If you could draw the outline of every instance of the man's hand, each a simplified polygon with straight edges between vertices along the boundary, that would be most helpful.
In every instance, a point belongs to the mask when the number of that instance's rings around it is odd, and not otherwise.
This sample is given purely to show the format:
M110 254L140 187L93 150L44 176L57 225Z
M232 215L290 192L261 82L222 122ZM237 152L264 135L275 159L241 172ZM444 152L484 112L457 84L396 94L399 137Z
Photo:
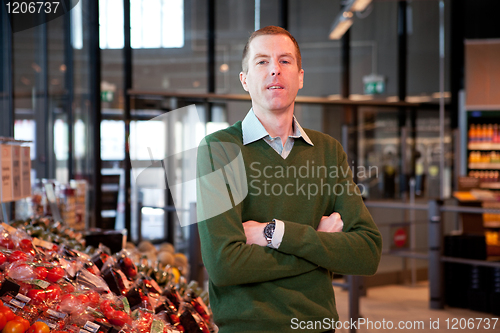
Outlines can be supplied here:
M328 216L323 216L318 226L317 231L323 232L327 232L331 233L336 232L342 232L343 224L343 222L339 213L335 212Z
M243 223L243 224L245 235L247 239L246 244L256 244L262 246L267 246L268 244L266 239L265 239L263 231L266 225L266 223L261 223L251 220L249 221Z

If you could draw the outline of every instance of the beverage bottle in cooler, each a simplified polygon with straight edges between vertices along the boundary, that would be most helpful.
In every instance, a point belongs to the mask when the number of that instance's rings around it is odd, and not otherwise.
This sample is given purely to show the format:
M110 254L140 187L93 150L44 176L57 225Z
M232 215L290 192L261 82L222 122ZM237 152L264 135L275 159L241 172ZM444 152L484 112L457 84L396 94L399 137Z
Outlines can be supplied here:
M493 126L492 124L488 124L487 129L486 142L491 143L493 140L493 135L494 131L493 130Z
M500 135L499 131L498 124L494 124L493 127L493 140L492 138L493 143L500 143Z
M474 143L476 140L476 128L475 124L472 124L470 127L468 134L468 142L470 143Z

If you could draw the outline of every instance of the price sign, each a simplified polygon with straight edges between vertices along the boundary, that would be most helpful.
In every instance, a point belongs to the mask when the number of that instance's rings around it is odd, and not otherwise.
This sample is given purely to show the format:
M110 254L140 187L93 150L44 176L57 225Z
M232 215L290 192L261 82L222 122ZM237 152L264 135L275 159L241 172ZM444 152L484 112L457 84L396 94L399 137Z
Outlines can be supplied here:
M30 147L21 147L21 184L22 198L26 198L31 196L31 164Z
M21 147L17 145L12 145L12 173L13 195L13 200L19 200L22 198L21 181Z

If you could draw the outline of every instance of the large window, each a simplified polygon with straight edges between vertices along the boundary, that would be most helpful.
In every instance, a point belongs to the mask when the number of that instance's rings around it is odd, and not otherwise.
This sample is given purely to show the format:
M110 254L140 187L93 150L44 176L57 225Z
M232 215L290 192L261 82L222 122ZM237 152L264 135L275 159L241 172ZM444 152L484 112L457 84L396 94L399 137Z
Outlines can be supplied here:
M184 0L130 0L131 11L131 46L136 49L145 48L179 48L184 46ZM124 44L123 23L123 0L99 0L100 44L101 49L118 49L123 48Z

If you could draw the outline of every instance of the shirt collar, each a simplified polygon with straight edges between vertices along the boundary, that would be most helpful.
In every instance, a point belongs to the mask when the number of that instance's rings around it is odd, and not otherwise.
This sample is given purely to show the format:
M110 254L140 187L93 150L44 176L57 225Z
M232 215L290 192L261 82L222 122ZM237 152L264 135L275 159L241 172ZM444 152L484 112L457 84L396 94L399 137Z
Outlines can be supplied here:
M256 116L251 108L242 122L243 144L246 145L250 143L254 142L265 137L269 135L260 121ZM293 138L298 138L302 137L307 144L314 146L312 142L304 130L293 115L293 133L289 136Z

